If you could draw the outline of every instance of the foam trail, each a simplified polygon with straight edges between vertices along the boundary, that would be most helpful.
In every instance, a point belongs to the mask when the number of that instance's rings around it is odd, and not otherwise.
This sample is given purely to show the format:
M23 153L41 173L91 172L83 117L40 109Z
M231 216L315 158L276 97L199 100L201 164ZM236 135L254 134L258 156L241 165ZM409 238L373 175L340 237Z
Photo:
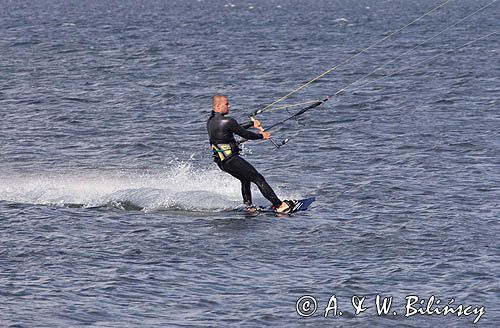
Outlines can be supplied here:
M21 176L0 173L0 200L16 203L39 204L75 207L100 207L109 206L117 208L149 211L156 210L221 211L234 209L241 206L241 189L239 181L215 168L211 169L196 169L188 164L181 164L161 172L88 172L48 174L25 175ZM253 193L256 203L267 204L258 191Z
M182 164L160 172L98 172L51 174L40 174L29 176L0 176L0 200L19 203L91 207L110 206L148 210L177 209L199 211L207 210L212 211L234 209L241 203L239 183L231 177L216 170L195 169L189 165Z

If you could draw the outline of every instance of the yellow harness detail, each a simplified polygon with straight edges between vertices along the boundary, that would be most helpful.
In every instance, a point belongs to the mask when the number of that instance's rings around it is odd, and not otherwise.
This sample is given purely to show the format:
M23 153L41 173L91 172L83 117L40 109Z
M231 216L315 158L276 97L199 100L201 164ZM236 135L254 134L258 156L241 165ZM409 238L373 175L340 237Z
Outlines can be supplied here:
M230 144L212 144L212 150L214 153L214 154L218 155L219 159L222 161L226 160L228 158L233 154L232 149Z

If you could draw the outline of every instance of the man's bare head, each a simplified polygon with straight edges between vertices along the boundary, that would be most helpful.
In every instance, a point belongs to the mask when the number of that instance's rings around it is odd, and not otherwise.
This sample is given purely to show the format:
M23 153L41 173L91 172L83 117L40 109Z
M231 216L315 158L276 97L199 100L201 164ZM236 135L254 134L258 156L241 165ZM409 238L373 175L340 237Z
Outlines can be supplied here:
M230 105L227 96L226 96L222 94L217 94L213 96L212 100L213 110L214 112L218 112L224 115L228 113L230 109Z

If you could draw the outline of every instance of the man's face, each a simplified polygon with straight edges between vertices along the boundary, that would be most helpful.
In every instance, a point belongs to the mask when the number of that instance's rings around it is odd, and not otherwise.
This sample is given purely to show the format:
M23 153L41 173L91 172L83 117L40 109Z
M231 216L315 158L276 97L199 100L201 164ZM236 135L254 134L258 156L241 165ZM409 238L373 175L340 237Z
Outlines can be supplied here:
M221 102L219 103L219 107L220 113L224 114L228 114L230 110L230 104L227 98L228 97L223 97L222 99L221 97Z

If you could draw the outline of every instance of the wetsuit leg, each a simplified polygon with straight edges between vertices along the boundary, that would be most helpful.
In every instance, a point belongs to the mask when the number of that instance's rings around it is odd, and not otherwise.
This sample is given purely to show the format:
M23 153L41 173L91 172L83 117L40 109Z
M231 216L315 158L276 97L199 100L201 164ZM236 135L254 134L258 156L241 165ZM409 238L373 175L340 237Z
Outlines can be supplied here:
M220 163L217 163L220 169L230 174L241 182L241 190L244 204L251 207L252 203L251 186L251 181L247 180L245 177L240 174L236 172L228 172L224 169Z
M243 199L245 205L250 206L252 205L251 184L251 182L250 181L245 179L246 180L240 180L241 182L242 187L241 188Z
M222 163L221 168L225 171L229 173L242 181L242 192L244 188L242 178L248 181L255 183L261 192L263 196L271 202L274 206L279 207L281 204L281 200L277 197L275 193L266 181L264 177L248 162L239 156L235 156ZM245 202L245 195L244 200Z

